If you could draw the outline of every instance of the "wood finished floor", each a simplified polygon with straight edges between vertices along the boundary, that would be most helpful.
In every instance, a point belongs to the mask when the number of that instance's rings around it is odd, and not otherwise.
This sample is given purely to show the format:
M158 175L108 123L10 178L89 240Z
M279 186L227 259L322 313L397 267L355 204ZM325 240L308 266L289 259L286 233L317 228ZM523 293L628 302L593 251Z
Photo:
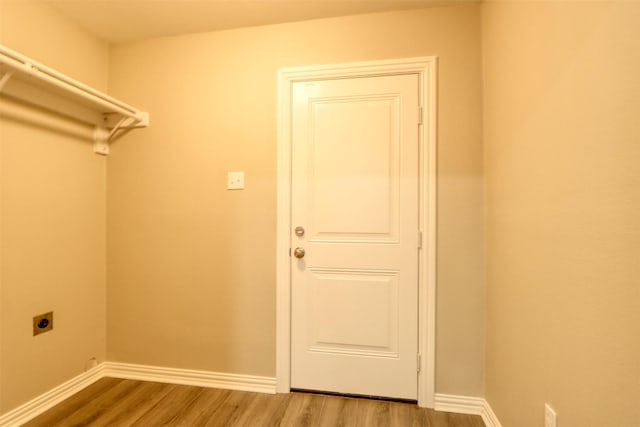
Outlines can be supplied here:
M303 393L276 394L276 395L108 378L104 378L23 425L28 427L81 426L111 426L115 427L132 426L270 426L385 426L472 427L486 427L479 416L452 414L419 408L414 404Z

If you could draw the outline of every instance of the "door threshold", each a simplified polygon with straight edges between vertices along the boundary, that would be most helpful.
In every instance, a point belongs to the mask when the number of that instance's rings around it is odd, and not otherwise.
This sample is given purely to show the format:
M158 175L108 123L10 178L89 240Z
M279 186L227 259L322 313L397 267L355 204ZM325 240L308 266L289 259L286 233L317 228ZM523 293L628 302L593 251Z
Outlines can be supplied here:
M292 388L290 392L301 393L331 396L362 399L395 402L400 403L417 404L417 399L410 399L398 398L379 396L365 395L346 393L333 392L317 390L313 390Z

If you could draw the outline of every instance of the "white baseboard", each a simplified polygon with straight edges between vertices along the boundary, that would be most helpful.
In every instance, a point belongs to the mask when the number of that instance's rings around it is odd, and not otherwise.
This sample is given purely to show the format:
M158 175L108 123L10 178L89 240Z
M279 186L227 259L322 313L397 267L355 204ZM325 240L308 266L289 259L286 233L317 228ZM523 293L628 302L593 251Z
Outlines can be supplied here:
M272 377L219 373L213 372L120 363L114 362L104 362L96 367L66 382L22 405L0 416L0 427L16 427L30 420L93 383L104 377L109 377L216 388L267 393L276 393L276 379ZM487 427L502 427L487 401L482 398L442 394L435 394L435 410L476 415L480 415Z
M435 398L435 410L456 413L476 415L481 415L485 404L485 400L481 398L436 393Z
M486 426L487 427L502 427L487 401L482 398L443 394L436 393L435 398L435 405L434 409L438 411L442 411L465 414L477 415L481 416Z
M102 378L107 377L160 382L206 387L266 393L276 393L276 379L271 377L218 373L212 372L110 362L104 362L96 367L68 381L16 408L0 416L0 427L17 427L25 423L69 397Z
M485 408L483 414L481 414L484 422L487 427L502 427L502 426L497 417L488 403L489 402L484 402L486 403Z
M276 379L272 377L218 373L214 372L172 368L110 362L104 362L104 376L109 377L187 385L266 393L276 394Z
M103 377L104 366L101 364L83 373L14 409L0 416L0 427L16 427L23 424L88 386L95 382Z

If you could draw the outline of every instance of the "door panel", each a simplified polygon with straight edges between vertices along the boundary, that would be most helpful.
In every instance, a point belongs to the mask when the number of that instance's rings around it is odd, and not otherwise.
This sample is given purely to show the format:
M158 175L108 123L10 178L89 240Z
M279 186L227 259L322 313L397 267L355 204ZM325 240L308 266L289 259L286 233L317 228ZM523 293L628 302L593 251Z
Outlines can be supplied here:
M292 233L292 246L305 248L304 258L292 258L292 323L291 386L296 388L413 399L417 396L418 149L418 75L397 75L294 83L292 105L292 228L303 226L306 232L301 236Z
M311 144L310 162L308 174L310 197L310 229L318 238L331 240L384 238L397 240L398 220L398 156L399 152L397 131L398 95L385 97L370 97L354 96L347 99L331 100L315 100L310 103L311 124L314 134ZM367 153L364 159L362 153Z
M312 293L309 306L311 311L307 327L310 332L309 351L321 352L392 357L397 357L398 305L398 278L396 272L357 270L348 271L311 269L309 283Z

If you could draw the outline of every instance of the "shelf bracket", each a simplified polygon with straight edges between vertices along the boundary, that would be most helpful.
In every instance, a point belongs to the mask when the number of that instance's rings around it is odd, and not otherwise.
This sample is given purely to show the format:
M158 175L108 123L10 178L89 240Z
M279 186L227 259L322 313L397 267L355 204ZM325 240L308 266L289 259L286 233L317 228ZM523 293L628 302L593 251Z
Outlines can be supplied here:
M110 131L106 127L102 126L95 126L93 135L94 139L93 151L97 154L105 155L109 154L109 143Z
M141 128L149 126L149 114L146 112L141 112L138 117L131 117L125 116L120 119L112 128L105 125L101 125L95 126L93 135L94 139L94 144L93 149L95 153L103 155L109 154L109 143L118 131L128 129ZM105 124L108 120L108 114L105 114L104 118Z

